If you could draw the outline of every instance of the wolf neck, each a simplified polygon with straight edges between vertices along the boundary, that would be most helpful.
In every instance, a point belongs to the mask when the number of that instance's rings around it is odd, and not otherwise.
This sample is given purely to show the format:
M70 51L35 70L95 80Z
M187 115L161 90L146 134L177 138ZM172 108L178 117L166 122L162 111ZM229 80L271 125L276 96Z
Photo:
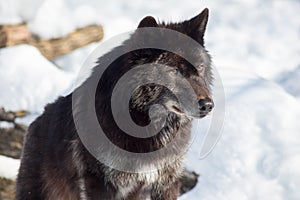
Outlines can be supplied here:
M162 148L169 143L179 134L185 134L178 137L187 138L180 145L185 146L189 139L190 131L183 131L183 129L189 129L190 125L190 120L185 117L180 117L172 113L169 114L166 120L165 126L154 136L147 138L140 138L131 136L127 134L118 127L115 123L109 107L105 106L101 106L102 108L97 113L100 117L102 112L107 114L106 119L98 117L99 122L102 128L109 140L119 147L127 151L137 153L145 153L152 152L158 150ZM106 120L112 120L114 123L109 125ZM147 120L147 117L142 117L146 120Z
M181 129L186 127L190 122L190 121L188 118L184 117L180 117L175 114L171 113L169 114L168 114L165 125L157 135L159 142L161 142L160 146L159 147L161 148L169 143L182 132Z

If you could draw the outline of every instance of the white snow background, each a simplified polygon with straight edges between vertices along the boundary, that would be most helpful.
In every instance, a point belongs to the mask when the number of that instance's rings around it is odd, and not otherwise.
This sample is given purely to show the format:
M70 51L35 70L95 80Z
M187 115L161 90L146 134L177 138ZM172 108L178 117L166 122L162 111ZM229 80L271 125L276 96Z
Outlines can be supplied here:
M154 15L158 20L175 21L186 20L198 14L205 7L210 8L210 17L206 37L206 46L213 58L213 62L220 74L225 88L226 100L226 115L222 135L212 153L203 160L199 159L201 137L194 141L188 153L185 165L200 174L198 185L190 192L179 198L183 200L228 200L263 200L267 199L280 200L300 200L300 194L300 67L300 0L220 0L216 1L202 0L129 1L75 0L0 0L0 24L10 24L24 21L28 23L31 31L44 38L49 38L62 36L79 27L94 23L104 24L105 40L120 33L134 29L142 18L147 15ZM99 43L95 43L77 50L72 53L49 62L34 47L23 45L0 49L0 105L12 110L25 109L33 113L31 117L22 121L28 124L41 112L46 104L71 91L78 71L86 58ZM19 162L0 155L0 176L15 177Z

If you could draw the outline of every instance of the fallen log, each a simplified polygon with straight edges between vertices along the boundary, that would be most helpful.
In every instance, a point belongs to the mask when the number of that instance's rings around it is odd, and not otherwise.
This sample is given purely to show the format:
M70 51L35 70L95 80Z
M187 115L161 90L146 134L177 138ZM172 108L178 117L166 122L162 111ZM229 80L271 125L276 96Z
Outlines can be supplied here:
M22 149L24 137L26 132L26 130L15 127L17 126L10 128L1 128L0 126L0 155L4 155L12 158L19 159L21 156Z
M3 121L15 123L15 119L18 117L23 117L29 114L30 113L24 110L16 111L18 112L7 111L2 107L0 107L0 121Z
M2 178L0 176L0 199L3 200L12 200L14 199L15 185L15 181L13 180Z
M69 34L64 37L45 40L38 37L30 33L30 32L26 24L19 24L17 25L6 25L0 26L0 48L22 44L29 44L34 46L38 48L43 55L48 59L53 59L60 56L64 55L76 49L84 46L91 43L99 41L103 38L103 29L101 25L92 25L80 28Z
M15 126L7 128L2 128L0 125L0 155L3 155L18 159L21 155L22 148L24 136L27 129L27 126L20 124L16 123L16 118L24 117L25 116L29 114L29 112L23 110L14 112L12 111L6 111L4 108L0 107L0 122L8 122L13 124Z
M31 35L27 26L25 25L27 24L20 24L16 25L6 25L0 26L0 48L5 47L21 44L28 43L31 36Z

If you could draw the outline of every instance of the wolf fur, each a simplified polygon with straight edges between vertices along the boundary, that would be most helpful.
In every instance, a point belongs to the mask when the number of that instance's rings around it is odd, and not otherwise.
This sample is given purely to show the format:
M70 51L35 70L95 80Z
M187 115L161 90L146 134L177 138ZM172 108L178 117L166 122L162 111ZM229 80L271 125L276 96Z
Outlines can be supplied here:
M160 158L156 171L149 173L132 173L119 171L101 163L91 155L81 142L75 127L72 112L72 93L70 95L57 99L54 103L47 105L43 114L36 119L30 126L25 140L21 164L17 180L16 195L16 200L38 200L42 199L55 200L95 200L100 199L115 200L139 200L143 199L156 200L174 200L178 197L180 184L178 180L182 171L182 159L178 159L169 165L170 158ZM207 99L211 101L210 87L212 80L210 65L210 57L207 52L195 55L199 62L199 66L194 67L184 59L170 52L154 49L144 49L130 52L114 61L102 76L95 97L96 101L95 105L98 119L108 137L114 144L127 151L141 153L154 151L163 147L173 139L176 135L180 135L179 146L180 151L186 151L190 137L192 117L188 111L183 111L179 109L170 91L162 87L151 84L142 86L135 91L129 103L131 117L136 124L144 126L149 123L148 111L152 104L161 103L168 111L166 125L158 134L150 138L136 138L123 133L114 122L110 107L110 99L113 88L119 78L135 64L158 63L171 66L175 73L181 73L192 85L200 100ZM204 9L200 14L189 20L179 23L157 23L153 17L146 17L140 22L139 27L160 27L174 30L187 35L195 40L204 47L203 39L208 18L208 9ZM206 112L199 106L199 118L204 117L211 109ZM100 60L96 67L101 67ZM113 51L102 57L109 56ZM135 40L133 36L128 40ZM149 166L141 166L146 168Z

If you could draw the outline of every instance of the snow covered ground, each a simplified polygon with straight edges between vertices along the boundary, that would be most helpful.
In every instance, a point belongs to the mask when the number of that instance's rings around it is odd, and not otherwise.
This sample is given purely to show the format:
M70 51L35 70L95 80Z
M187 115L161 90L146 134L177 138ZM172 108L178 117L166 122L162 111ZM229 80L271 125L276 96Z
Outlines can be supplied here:
M20 160L11 158L4 156L0 155L0 161L1 165L0 166L0 177L3 177L9 179L15 179L17 177L18 169L20 164Z
M78 27L93 23L103 23L105 31L105 39L135 28L142 17L151 14L160 19L170 21L187 19L197 14L205 7L210 8L210 19L206 36L206 45L213 57L214 63L222 78L226 96L226 115L222 136L211 154L203 160L199 159L201 136L192 145L185 162L187 167L196 171L200 174L199 182L195 189L179 198L183 200L213 200L217 199L222 200L263 200L267 199L284 200L300 200L300 181L300 108L300 18L299 14L300 2L296 0L238 0L201 1L187 0L122 1L76 0L40 0L0 0L0 23L15 23L27 21L32 31L44 38L61 36ZM69 92L79 69L87 56L98 44L93 44L57 59L52 63L43 58L34 47L23 45L0 50L0 77L1 83L0 104L9 109L26 109L37 114L41 112L45 104L52 101L58 96ZM11 160L3 162L4 158L0 156L0 176L7 169L7 176L13 174L7 164ZM201 130L199 135L204 135Z

